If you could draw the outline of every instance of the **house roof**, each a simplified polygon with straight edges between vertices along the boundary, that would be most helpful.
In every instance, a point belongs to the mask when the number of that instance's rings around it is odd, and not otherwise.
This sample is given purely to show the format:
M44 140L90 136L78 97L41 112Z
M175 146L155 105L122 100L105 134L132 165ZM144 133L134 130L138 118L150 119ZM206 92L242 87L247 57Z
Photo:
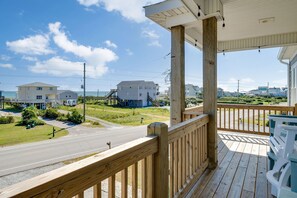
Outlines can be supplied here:
M297 45L293 46L289 46L281 48L278 54L278 59L281 60L290 60L295 57L296 54L297 56Z
M154 84L154 85L156 84L152 81L148 81L140 80L138 81L122 81L116 86L124 86L135 85L150 84Z
M147 17L164 28L168 30L175 26L181 25L185 27L185 37L188 42L200 49L202 48L202 35L203 31L202 24L202 20L214 16L218 19L218 52L238 51L241 50L285 46L297 44L297 26L296 22L297 14L296 10L297 4L296 0L277 1L265 0L258 1L236 0L168 0L145 7L145 13ZM225 22L225 27L222 26Z
M53 85L40 82L33 82L35 83L31 83L18 86L16 87L59 87L54 85Z
M76 92L69 90L57 90L57 94L60 94L66 92L72 92L78 94Z

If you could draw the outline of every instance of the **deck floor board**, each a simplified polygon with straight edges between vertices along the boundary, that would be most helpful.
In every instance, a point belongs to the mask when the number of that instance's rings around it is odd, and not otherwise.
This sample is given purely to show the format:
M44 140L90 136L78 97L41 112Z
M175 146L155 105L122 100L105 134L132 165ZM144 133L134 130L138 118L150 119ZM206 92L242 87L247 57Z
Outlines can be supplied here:
M266 153L269 149L268 144L268 137L255 135L220 131L218 136L218 167L214 170L207 170L198 182L190 197L216 197L221 198L228 197L232 198L243 197L254 198L252 197L271 198L270 190L271 188L266 179L266 172L268 169L268 161Z

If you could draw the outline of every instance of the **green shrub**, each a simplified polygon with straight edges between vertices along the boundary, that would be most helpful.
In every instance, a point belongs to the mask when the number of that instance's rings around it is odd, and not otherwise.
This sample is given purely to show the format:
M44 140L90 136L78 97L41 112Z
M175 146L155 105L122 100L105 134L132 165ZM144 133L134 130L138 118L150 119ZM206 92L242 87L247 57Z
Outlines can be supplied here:
M15 121L13 116L3 116L1 117L0 118L0 124L8 124L16 122Z
M59 117L59 111L58 113L57 109L49 108L47 109L46 110L44 114L45 119L46 118L55 119L58 117Z
M76 124L78 124L82 123L83 119L83 116L76 110L72 110L71 114L67 114L68 120L68 121L72 122Z
M61 115L55 119L58 121L62 121L63 122L68 121L68 119L65 115Z

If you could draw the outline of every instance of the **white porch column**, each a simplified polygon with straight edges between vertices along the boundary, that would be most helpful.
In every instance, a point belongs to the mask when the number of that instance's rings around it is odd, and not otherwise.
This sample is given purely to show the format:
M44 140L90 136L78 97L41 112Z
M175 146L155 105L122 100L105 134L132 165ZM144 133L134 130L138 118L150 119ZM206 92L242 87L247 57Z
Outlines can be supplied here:
M185 109L185 55L184 57L185 51L185 31L183 26L176 26L171 28L171 84L170 111L170 125L172 126L178 123L182 122L182 114Z
M217 167L218 162L217 155L218 157L217 148L217 19L214 17L203 20L203 113L209 115L208 131L207 142L208 147L207 149L209 161L209 168L213 169Z

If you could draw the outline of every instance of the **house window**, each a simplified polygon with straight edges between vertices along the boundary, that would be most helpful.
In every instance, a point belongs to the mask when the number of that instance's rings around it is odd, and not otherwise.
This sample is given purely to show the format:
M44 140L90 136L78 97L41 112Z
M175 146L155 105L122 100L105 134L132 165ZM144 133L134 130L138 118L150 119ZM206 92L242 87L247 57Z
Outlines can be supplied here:
M52 91L53 89L53 87L51 87L48 89Z
M139 95L141 98L142 94L142 93L140 93Z
M38 95L37 94L36 99L40 100L38 99L42 99L42 95Z
M42 87L37 87L36 90L42 90Z
M139 89L142 89L142 86L139 86Z

